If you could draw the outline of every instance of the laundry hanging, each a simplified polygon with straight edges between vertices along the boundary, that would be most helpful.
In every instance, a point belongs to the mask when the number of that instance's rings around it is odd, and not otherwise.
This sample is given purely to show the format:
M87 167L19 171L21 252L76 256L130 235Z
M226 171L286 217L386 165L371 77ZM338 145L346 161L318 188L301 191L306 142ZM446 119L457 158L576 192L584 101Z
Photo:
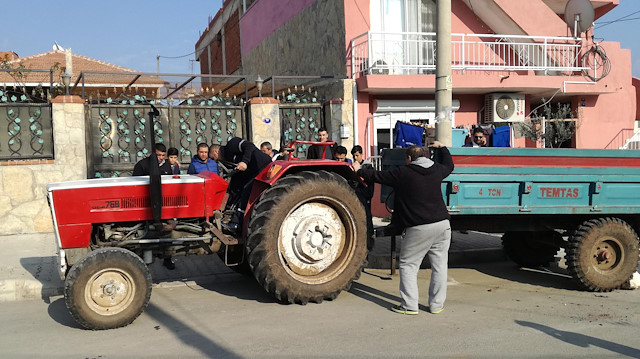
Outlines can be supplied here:
M510 126L502 126L498 127L495 127L493 131L493 147L511 147L510 140L511 137Z
M398 121L396 124L394 131L394 143L396 147L409 147L414 145L423 146L423 139L424 127Z

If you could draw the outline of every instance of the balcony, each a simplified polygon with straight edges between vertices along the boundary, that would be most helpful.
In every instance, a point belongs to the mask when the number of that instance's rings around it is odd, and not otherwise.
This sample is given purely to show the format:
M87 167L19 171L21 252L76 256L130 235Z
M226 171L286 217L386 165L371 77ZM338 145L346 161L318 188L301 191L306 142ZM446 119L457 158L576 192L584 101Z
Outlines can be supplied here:
M452 69L464 71L536 71L543 75L567 75L587 69L581 62L582 48L581 39L569 37L545 37L510 35L473 34L451 34ZM377 74L401 75L416 74L435 74L436 33L423 33L413 32L391 33L367 32L351 40L351 78Z

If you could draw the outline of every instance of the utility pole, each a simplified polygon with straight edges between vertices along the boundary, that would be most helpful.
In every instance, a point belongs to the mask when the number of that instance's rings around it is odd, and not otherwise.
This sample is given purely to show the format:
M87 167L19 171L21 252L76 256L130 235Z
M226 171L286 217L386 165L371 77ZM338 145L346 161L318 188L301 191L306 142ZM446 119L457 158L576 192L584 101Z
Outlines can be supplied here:
M157 55L157 74L159 74L160 70L160 55Z
M442 143L446 146L452 146L452 124L451 117L452 95L451 58L451 0L437 0L436 4L437 8L436 58L436 92L435 96L436 108L436 140Z

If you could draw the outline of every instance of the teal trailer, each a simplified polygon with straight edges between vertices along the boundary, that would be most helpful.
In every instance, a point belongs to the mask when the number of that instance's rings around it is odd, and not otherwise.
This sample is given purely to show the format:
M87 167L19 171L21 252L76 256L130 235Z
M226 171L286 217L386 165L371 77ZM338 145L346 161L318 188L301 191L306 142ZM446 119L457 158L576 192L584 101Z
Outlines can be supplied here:
M524 266L544 265L551 261L560 247L565 248L568 270L583 288L595 291L607 291L615 289L626 283L637 269L639 253L638 232L640 228L640 151L513 148L450 148L456 169L442 184L442 193L452 218L452 230L474 230L492 233L503 233L503 246L507 255L518 264ZM396 149L383 152L383 168L404 164L404 149ZM383 189L383 198L390 192Z

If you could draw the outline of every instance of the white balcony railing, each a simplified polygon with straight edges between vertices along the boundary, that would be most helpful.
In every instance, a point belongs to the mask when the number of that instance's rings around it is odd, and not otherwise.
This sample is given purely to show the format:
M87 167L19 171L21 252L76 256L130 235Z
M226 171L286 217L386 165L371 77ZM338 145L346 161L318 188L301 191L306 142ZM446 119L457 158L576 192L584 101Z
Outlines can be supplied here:
M569 37L545 37L510 35L470 34L452 34L452 70L508 71L543 71L547 74L558 74L584 70L581 61L582 45L580 39ZM362 75L375 74L427 74L435 72L436 45L436 33L420 33L414 32L392 33L368 32L351 40L351 66L352 78Z
M623 149L638 150L640 149L640 130L635 132L633 136L627 140L626 140L625 144L619 149Z

